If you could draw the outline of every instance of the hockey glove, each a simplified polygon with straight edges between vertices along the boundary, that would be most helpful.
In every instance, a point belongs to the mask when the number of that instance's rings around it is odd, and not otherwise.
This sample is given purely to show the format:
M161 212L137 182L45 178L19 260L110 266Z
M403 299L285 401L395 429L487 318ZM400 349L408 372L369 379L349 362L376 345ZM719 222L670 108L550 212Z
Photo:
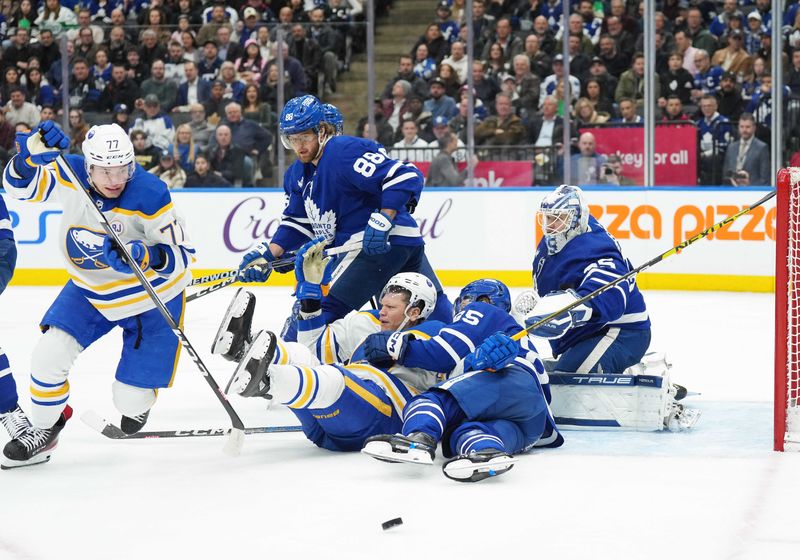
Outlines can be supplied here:
M387 253L391 247L388 240L389 232L392 227L392 219L384 213L375 211L371 214L366 228L365 228L362 247L363 253L367 255L378 255Z
M260 243L252 250L245 254L239 265L239 280L243 282L266 282L273 270L271 266L259 266L272 262L276 260L266 243ZM277 271L282 273L291 271L294 265L292 264L276 268Z
M590 320L593 312L592 308L585 304L581 304L567 311L560 313L546 323L542 324L529 332L535 336L550 339L556 339L562 337L569 329L583 325ZM570 305L581 298L572 290L553 292L543 297L536 305L530 315L526 318L525 323L528 328L548 316Z
M489 337L470 354L464 359L464 372L480 370L493 371L501 370L512 362L518 354L520 348L519 344L503 332L497 332Z
M324 248L329 241L324 237L319 237L302 246L295 259L295 275L297 282L296 296L298 300L321 300L323 296L327 295L333 269L331 257L324 256Z
M164 250L158 246L149 247L139 240L127 242L126 247L130 256L138 265L141 270L145 271L150 268L158 268L163 264L164 258ZM103 243L103 254L106 261L110 267L119 272L123 273L132 274L133 271L118 245L110 237L106 236Z
M402 365L405 354L408 349L408 343L414 339L414 335L406 334L400 331L393 332L385 331L369 335L364 341L363 345L365 357L372 365L383 369L387 369L395 364Z
M15 139L20 164L32 168L36 166L47 165L53 162L60 155L60 151L69 147L69 138L51 121L43 121L35 130L29 133L17 133Z

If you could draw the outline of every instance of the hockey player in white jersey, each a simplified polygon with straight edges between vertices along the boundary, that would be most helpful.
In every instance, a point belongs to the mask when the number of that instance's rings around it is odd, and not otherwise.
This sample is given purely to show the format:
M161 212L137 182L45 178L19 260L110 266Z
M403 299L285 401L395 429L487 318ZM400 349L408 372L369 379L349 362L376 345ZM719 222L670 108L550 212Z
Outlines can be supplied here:
M132 144L122 128L115 124L91 127L82 146L84 156L64 155L75 175L55 160L69 144L68 136L47 120L32 132L16 134L18 152L3 171L3 185L9 196L34 203L57 198L64 208L59 232L60 244L70 278L40 323L44 332L33 353L31 368L31 428L4 446L4 464L14 467L29 464L51 453L68 416L69 383L66 378L74 361L85 348L118 325L123 330L123 349L112 386L113 402L122 415L121 428L128 434L141 430L156 399L157 389L171 386L180 350L179 342L152 302L118 248L106 235L81 189L87 189L95 205L104 214L177 323L181 323L184 309L184 288L192 278L188 268L194 252L186 237L183 220L175 210L165 183L136 164Z

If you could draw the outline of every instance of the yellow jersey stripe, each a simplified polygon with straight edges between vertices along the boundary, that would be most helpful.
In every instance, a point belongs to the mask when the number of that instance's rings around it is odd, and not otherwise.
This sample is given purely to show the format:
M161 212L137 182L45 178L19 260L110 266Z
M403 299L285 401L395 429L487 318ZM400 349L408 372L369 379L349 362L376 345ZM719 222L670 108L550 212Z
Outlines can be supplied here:
M324 349L325 359L324 363L331 364L336 362L337 360L333 353L332 342L333 334L330 328L326 328L325 333L325 347Z
M371 313L370 312L362 311L363 312L359 312L359 314L365 315L371 319L375 324L380 324L380 320Z
M108 211L112 212L130 216L135 215L147 220L152 220L156 219L165 213L173 209L173 204L174 203L170 202L152 215L148 215L140 211L136 210L131 210L120 208L115 208Z
M105 291L124 286L135 285L139 283L138 279L135 277L125 280L121 280L110 282L103 284L94 285L82 279L70 274L70 278L76 283L82 285L88 289L97 292ZM145 275L149 280L153 280L157 278L157 274L151 269L144 271Z
M32 383L30 389L31 395L36 397L43 398L53 398L62 396L69 393L69 383L65 382L63 386L55 389L45 391L37 389Z
M418 339L424 340L428 340L432 337L430 335L421 331L417 330L410 330L406 331L403 331L404 334L409 334L413 335Z
M57 182L64 186L73 190L76 190L76 185L70 181L66 179L61 175L61 171L59 166L56 162L52 167ZM77 176L74 178L77 180Z
M179 340L174 357L173 370L169 381L167 387L171 387L173 383L177 369L179 361L181 351L183 346ZM182 297L182 303L181 312L178 323L181 330L183 330L186 305L186 295L184 290Z
M145 292L143 295L130 299L114 303L104 304L100 303L96 303L90 300L90 302L97 310L104 309L118 308L141 302L151 297ZM185 275L189 272L187 268L184 273L174 279L170 282L159 286L156 290L157 293L162 293L168 290L179 281L183 279Z
M363 372L376 378L382 383L378 383L383 386L387 392L388 395L394 404L399 413L402 411L406 403L406 399L396 390L394 382L382 371L370 365L356 363L358 364L350 364L345 368Z
M287 348L285 347L280 339L276 339L277 348L278 350L276 358L273 363L280 365L287 365L289 362L289 353Z
M315 383L314 382L314 375L310 367L301 367L299 368L302 373L305 386L303 393L292 405L286 405L292 408L303 408L308 405L312 395Z
M383 402L375 395L368 391L351 378L347 376L344 376L345 385L348 388L387 417L391 417L392 413L392 407L389 405Z

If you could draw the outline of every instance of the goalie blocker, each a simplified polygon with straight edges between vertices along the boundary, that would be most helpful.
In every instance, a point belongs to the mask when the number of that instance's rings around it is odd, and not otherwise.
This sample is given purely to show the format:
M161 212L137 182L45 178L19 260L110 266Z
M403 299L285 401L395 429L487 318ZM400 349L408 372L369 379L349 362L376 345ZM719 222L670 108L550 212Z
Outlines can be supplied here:
M699 418L700 410L688 409L676 399L678 387L670 382L669 370L671 366L663 353L647 353L639 364L626 369L622 374L584 374L549 372L550 385L552 396L551 409L557 425L563 430L616 429L639 431L657 431L665 429L676 431L692 428Z

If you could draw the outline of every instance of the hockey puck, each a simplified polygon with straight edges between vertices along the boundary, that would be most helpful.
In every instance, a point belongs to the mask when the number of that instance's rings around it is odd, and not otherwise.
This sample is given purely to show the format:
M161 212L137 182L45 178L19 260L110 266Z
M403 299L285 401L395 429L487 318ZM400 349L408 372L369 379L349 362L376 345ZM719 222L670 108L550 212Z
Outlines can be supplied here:
M398 517L398 518L391 519L387 521L382 523L382 526L383 530L387 530L392 528L403 524L402 518Z

